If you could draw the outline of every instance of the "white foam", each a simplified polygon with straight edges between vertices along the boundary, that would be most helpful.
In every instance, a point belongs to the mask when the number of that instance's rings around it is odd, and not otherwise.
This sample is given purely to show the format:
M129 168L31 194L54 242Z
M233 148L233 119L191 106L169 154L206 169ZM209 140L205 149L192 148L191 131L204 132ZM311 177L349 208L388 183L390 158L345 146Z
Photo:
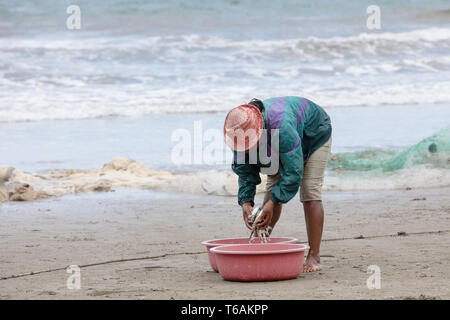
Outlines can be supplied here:
M18 38L12 40L8 38L0 38L0 48L9 52L28 50L62 51L66 56L74 54L79 57L85 56L86 52L103 54L105 51L125 54L154 53L161 57L164 55L173 56L185 55L187 51L191 55L196 51L214 49L236 49L240 57L245 54L284 54L295 53L296 58L308 58L313 59L325 52L338 56L346 52L374 53L378 49L389 49L391 54L396 50L403 53L407 50L414 49L416 45L423 48L435 44L441 45L450 39L450 28L428 28L404 32L396 32L362 33L355 36L322 38L315 37L283 39L277 40L236 40L213 36L206 36L194 34L175 36L153 37L141 38L125 36L117 38L85 37L81 39L72 38L62 39L30 39ZM298 53L304 54L300 57Z
M450 186L450 169L445 169L429 168L425 166L417 166L376 176L370 173L361 172L350 174L330 174L325 179L323 189L327 191L349 191L372 190L386 190L412 188L416 189L425 188L434 188Z
M0 122L29 121L36 121L50 119L81 119L111 116L136 116L165 113L181 113L216 112L229 110L231 106L238 105L261 92L261 88L253 86L227 86L206 88L202 85L191 85L194 87L147 89L142 86L137 85L134 90L107 90L86 86L78 82L65 79L64 82L74 84L72 90L64 91L56 90L49 84L39 90L30 89L16 90L15 95L11 95L7 92L0 92ZM325 108L336 107L398 105L437 104L450 102L450 81L436 81L435 83L419 84L413 83L383 84L370 86L370 88L341 83L343 87L338 90L334 88L324 88L316 85L306 86L301 92L302 96L308 97ZM275 84L264 92L264 97L277 96L280 92L291 93L299 92L297 82L287 84Z
M450 57L447 53L450 48L450 28L430 28L397 33L375 32L346 37L319 38L315 37L273 40L235 40L214 36L188 35L139 38L135 36L66 38L61 39L39 38L0 38L0 122L35 121L50 119L79 119L112 116L140 116L145 114L224 111L255 96L268 97L283 94L306 96L324 107L389 105L396 104L434 104L450 102Z
M16 169L11 171L10 178L6 184L10 193L10 199L31 200L44 197L68 195L92 191L106 191L119 188L130 188L182 193L227 196L236 196L238 191L238 178L231 170L225 171L210 170L187 174L176 174L165 171L159 171L151 169L138 162L125 158L115 158L100 169L86 170L70 170L56 171L40 174L31 174L22 172ZM324 190L331 191L380 190L409 188L426 188L450 186L450 170L428 168L424 166L418 166L379 176L374 176L369 173L347 174L328 174L325 179ZM256 188L259 194L264 191L266 176L262 175L262 183ZM22 187L27 184L31 187Z

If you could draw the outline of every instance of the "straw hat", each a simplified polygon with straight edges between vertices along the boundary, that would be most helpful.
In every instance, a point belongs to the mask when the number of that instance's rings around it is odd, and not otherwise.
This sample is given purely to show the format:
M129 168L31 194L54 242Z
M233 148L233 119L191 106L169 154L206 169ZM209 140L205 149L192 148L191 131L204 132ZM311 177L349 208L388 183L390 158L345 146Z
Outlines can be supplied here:
M246 104L245 105L241 105L230 110L226 117L224 125L224 136L226 144L233 150L240 152L248 150L257 144L262 133L263 127L263 118L261 113L258 108L252 105Z

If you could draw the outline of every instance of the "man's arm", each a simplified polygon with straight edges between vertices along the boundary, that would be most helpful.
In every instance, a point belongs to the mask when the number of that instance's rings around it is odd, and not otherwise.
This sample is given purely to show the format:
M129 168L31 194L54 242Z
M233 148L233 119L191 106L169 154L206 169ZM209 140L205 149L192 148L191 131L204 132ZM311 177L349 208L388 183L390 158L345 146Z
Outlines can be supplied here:
M242 164L232 163L232 169L239 177L238 182L239 186L238 197L238 202L241 207L244 203L249 202L253 208L254 205L254 199L256 192L256 185L261 184L261 179L259 174L260 170L259 166L252 164Z

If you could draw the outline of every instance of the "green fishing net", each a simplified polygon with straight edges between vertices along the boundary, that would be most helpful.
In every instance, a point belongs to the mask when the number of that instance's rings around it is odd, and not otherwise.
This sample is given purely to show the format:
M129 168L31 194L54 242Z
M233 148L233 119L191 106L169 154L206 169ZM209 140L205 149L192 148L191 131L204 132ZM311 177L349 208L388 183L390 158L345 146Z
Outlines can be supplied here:
M383 171L393 171L418 165L425 165L429 167L450 169L450 126L404 150L400 151L379 149L367 150L363 151L334 154L331 157L328 164L328 168L337 171L341 170L344 171L368 171L372 170Z

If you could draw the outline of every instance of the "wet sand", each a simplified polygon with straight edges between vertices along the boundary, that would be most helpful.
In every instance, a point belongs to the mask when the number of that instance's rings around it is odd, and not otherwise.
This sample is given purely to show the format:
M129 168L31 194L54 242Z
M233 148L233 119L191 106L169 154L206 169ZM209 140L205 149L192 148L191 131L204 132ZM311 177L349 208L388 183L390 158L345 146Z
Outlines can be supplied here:
M219 274L211 271L206 252L200 241L213 238L249 236L242 222L240 209L233 197L177 195L134 190L124 190L45 199L32 202L12 202L0 204L0 299L255 299L450 299L450 187L435 189L384 191L378 192L326 192L323 197L326 214L322 250L323 271L308 274L302 273L297 279L262 283L241 283L224 281ZM305 243L306 234L302 207L297 198L286 205L273 236L293 236ZM81 290L69 290L65 282L69 276L65 269L70 265L79 265L81 269ZM368 265L378 265L381 270L381 289L369 290L366 285Z

